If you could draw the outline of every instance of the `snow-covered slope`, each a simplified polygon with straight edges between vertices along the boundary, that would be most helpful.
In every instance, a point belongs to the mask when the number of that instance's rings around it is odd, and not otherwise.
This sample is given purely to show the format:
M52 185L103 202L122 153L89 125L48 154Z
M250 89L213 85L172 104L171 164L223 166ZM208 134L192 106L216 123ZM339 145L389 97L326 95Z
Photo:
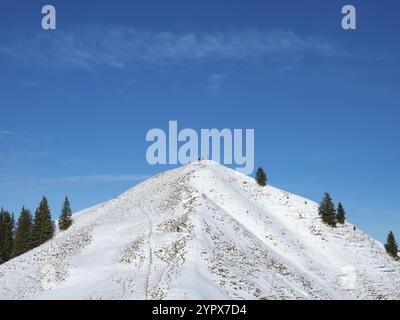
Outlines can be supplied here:
M74 215L74 224L68 231L59 233L49 242L0 266L0 299L396 299L400 298L400 264L387 256L382 245L348 223L333 229L321 223L315 202L269 186L261 188L249 177L210 161L202 161L155 176L117 198Z

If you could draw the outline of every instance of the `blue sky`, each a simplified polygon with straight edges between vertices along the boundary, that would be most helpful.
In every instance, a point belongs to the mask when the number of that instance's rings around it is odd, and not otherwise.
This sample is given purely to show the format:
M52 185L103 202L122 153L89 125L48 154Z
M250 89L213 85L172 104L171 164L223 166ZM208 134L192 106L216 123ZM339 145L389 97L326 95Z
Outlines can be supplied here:
M382 242L390 228L400 237L400 213L398 202L400 173L399 130L399 54L400 4L396 1L158 1L14 1L4 0L0 17L0 205L17 213L24 204L34 211L42 195L48 196L54 216L58 216L63 197L68 194L75 211L112 198L147 177L170 168L166 166L150 166L146 161L146 131L158 127L167 129L169 120L178 120L179 128L255 128L255 163L264 167L273 185L319 201L323 192L329 191L335 200L343 202L351 221ZM341 28L341 7L351 2L357 9L357 30L345 31ZM57 8L57 31L41 30L41 7L50 3Z

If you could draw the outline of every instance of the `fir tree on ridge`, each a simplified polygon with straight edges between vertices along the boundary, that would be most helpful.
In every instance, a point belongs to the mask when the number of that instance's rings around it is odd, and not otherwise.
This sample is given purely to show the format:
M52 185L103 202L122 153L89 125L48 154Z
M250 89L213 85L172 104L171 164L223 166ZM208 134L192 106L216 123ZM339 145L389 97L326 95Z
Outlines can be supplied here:
M267 177L262 167L259 167L256 173L256 175L255 179L260 186L266 186L267 182Z
M388 254L394 258L398 259L398 247L397 242L392 231L390 231L387 237L387 242L386 240L385 248Z
M335 227L337 222L336 219L336 210L330 194L326 192L324 195L319 207L319 213L322 219L322 221L330 226Z
M72 213L69 202L68 197L66 197L64 202L61 214L58 222L59 228L61 231L66 230L71 226L73 222L72 217Z
M54 223L53 223L47 199L43 197L38 208L35 213L34 222L32 230L31 243L31 247L35 247L39 246L52 238L54 233Z
M19 217L15 234L14 246L13 251L13 257L18 256L32 249L30 239L31 241L32 225L32 216L31 212L27 209L23 207Z
M341 202L339 202L337 210L336 219L338 223L343 224L344 224L345 220L345 216L346 214L343 206Z
M2 209L0 211L0 264L6 262L12 258L13 246L13 240L14 222L12 214Z

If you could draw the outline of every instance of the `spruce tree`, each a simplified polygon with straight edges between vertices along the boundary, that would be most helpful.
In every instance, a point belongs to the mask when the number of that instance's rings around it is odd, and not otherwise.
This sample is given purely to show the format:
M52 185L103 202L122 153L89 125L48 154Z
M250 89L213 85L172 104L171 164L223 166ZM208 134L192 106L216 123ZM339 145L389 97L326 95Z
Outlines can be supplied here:
M331 197L330 197L329 193L325 193L319 207L319 213L321 216L323 222L333 227L337 226L336 225L336 210L333 202Z
M267 182L267 177L262 167L259 167L256 173L256 175L255 179L260 186L266 186Z
M12 215L8 212L1 209L0 214L0 264L5 262L12 258L13 244L13 230L14 228Z
M0 210L0 264L4 263L3 258L2 246L4 230L3 219L4 212L2 207Z
M53 223L47 199L43 197L38 208L35 213L34 222L32 230L31 243L30 241L32 247L35 247L39 246L52 238L54 233L54 223Z
M397 259L398 257L398 247L397 242L392 231L390 231L387 237L387 241L385 245L385 248L388 254L393 257Z
M58 223L60 231L61 230L67 230L72 224L72 213L69 202L68 197L66 197L64 202L61 214Z
M23 207L19 217L15 235L13 254L14 257L18 256L28 251L32 248L30 243L32 230L32 217L31 212Z
M11 218L12 230L13 238L15 235L15 220L14 213L11 213Z
M338 223L343 224L344 224L345 220L345 211L343 206L341 202L340 201L338 205L336 219Z

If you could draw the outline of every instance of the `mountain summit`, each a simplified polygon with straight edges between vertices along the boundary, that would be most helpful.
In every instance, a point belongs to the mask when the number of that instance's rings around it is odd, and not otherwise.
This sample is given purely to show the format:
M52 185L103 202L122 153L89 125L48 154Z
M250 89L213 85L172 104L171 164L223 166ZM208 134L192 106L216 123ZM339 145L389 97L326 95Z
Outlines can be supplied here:
M117 198L73 215L74 223L68 231L60 232L47 243L0 266L0 299L400 299L400 264L387 255L383 245L348 223L332 228L324 224L318 214L318 203L269 186L261 187L251 178L211 161L200 161L189 165L157 175L129 190Z

